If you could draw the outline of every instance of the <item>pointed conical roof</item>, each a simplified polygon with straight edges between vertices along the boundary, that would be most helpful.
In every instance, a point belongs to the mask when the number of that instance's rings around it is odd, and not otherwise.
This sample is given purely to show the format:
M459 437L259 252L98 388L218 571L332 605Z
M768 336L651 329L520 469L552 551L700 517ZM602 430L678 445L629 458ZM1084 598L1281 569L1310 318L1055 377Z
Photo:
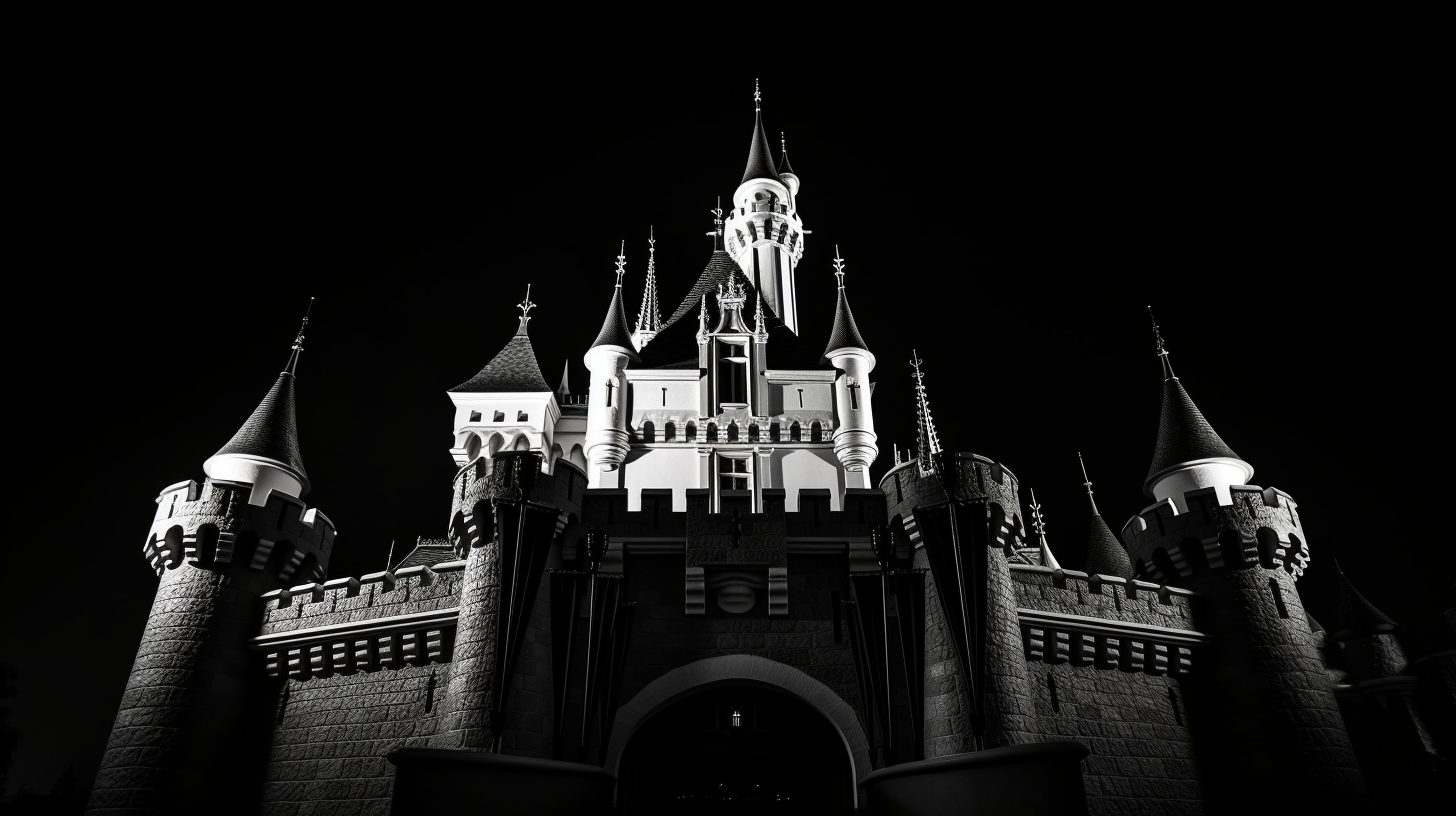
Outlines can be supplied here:
M1132 565L1126 549L1101 516L1094 512L1090 523L1086 563L1086 571L1089 575L1094 574L1111 575L1131 579L1133 572Z
M718 248L713 251L707 264L690 291L670 317L661 323L661 329L665 330L698 309L704 296L717 291L719 285L725 284L741 273L738 263L723 249ZM748 296L756 296L750 282L742 281Z
M542 374L527 331L528 317L523 317L515 334L502 350L475 376L450 390L452 392L476 392L481 393L504 392L551 392Z
M779 161L777 167L777 173L781 176L785 174L795 175L788 158L786 147L786 142L783 138L783 134L781 132L781 152Z
M755 123L746 170L741 183L745 183L754 179L770 179L784 183L775 170L770 146L763 127L761 110L756 109L755 116Z
M634 333L639 335L645 332L655 333L661 330L662 326L655 272L655 238L649 238L650 253L646 276L644 294L640 305L639 312L634 329Z
M865 342L860 334L848 304L844 283L843 261L838 256L838 248L836 245L835 273L839 279L839 284L835 316L828 346L824 355L826 359L831 352L846 348L854 348L869 351Z
M275 462L296 473L302 483L304 491L308 490L309 484L301 458L298 441L295 400L295 376L290 370L281 373L262 401L228 443L217 452L214 457L230 455L260 458Z
M1173 467L1191 461L1216 458L1239 459L1238 455L1222 440L1202 414L1177 378L1169 376L1164 382L1161 412L1154 456L1145 481L1145 492L1151 495L1151 484L1159 474Z
M1345 574L1336 566L1339 583L1339 613L1335 627L1339 636L1355 634L1366 634L1376 631L1388 631L1398 626L1395 622L1379 610L1356 590Z

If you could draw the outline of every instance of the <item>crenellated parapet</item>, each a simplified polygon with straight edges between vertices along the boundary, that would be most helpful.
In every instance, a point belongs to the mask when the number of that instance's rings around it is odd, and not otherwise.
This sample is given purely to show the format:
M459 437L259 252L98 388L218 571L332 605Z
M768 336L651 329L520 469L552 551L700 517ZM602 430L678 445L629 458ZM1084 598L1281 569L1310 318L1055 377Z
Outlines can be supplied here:
M1294 500L1280 489L1238 484L1229 488L1230 502L1224 505L1213 487L1183 493L1186 513L1169 497L1145 509L1126 523L1121 534L1135 563L1135 574L1163 582L1191 576L1202 564L1213 569L1259 565L1267 569L1281 568L1299 578L1311 559Z
M192 479L165 488L156 500L158 508L142 551L158 575L183 564L214 569L234 564L255 572L268 571L280 581L301 578L320 581L326 574L328 559L337 532L332 522L316 508L308 508L303 501L278 491L271 491L262 506L249 503L252 484L209 479L200 485Z
M491 502L498 488L492 477L495 466L492 458L483 455L473 460L457 471L453 480L451 515L448 538L459 557L464 558L466 552L491 530ZM553 465L551 472L539 471L532 474L530 491L534 501L555 506L560 512L556 531L559 535L570 522L580 519L588 485L587 476L569 461L558 459Z
M1208 642L1208 636L1194 629L1191 601L1195 594L1188 590L1115 576L1091 575L1078 571L1017 564L1010 567L1017 600L1017 612L1027 660L1159 675L1187 673L1193 669L1194 649Z
M268 676L285 676L297 680L447 662L451 659L465 561L454 561L429 566L419 565L395 571L300 585L264 593L261 633L250 642L250 648L265 655Z
M947 501L947 489L956 501L985 501L997 522L995 531L997 546L1007 550L1025 546L1026 530L1020 511L1018 480L1008 468L986 457L971 453L947 453L942 455L940 473L923 473L914 460L891 469L880 481L880 490L885 494L891 520L899 519L914 546L921 547L920 536L913 514L914 508Z

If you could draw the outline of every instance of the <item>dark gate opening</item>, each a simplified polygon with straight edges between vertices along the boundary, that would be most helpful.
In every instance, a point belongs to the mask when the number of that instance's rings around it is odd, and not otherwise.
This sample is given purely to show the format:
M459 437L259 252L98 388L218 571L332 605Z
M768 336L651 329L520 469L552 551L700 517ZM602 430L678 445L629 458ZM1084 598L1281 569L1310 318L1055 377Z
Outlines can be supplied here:
M633 816L743 814L852 814L854 770L840 735L832 724L809 705L789 695L760 686L732 685L712 687L680 700L657 712L632 736L624 752L619 771L618 795L622 813Z

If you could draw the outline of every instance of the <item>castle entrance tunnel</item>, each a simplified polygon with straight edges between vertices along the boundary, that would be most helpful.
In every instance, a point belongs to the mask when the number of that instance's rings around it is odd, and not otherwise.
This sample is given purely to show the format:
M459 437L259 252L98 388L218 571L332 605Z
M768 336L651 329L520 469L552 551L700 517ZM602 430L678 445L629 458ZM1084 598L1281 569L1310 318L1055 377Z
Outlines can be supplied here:
M854 805L855 770L838 729L813 707L791 695L764 685L733 683L708 686L668 704L642 723L627 742L618 771L618 800L622 813L639 816L734 814L852 814Z

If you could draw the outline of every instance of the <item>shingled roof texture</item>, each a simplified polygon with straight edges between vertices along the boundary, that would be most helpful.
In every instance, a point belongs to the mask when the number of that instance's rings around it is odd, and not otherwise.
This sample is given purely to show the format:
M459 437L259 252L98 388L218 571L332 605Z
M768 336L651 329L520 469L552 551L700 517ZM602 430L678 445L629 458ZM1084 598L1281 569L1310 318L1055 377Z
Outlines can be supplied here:
M454 392L548 392L552 390L544 379L528 335L523 324L502 350L475 376L450 390Z
M295 400L295 377L292 373L282 372L260 404L231 439L216 455L241 455L261 457L282 463L295 471L306 480L306 475L300 454L297 431Z
M1240 458L1222 440L1201 413L1176 377L1170 377L1164 383L1160 420L1154 457L1147 476L1148 483L1160 472L1181 463L1202 459L1217 458Z

